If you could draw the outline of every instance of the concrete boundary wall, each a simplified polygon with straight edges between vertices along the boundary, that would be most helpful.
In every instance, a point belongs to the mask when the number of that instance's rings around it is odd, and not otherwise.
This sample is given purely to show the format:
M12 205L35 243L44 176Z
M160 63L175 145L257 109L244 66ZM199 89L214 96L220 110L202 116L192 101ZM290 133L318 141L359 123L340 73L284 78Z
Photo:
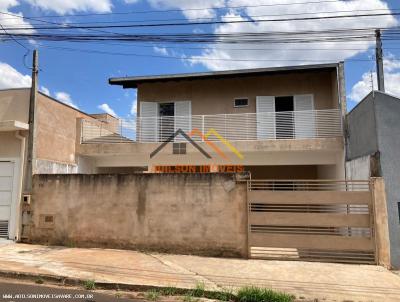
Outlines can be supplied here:
M236 183L234 174L136 174L88 175L76 174L74 175L35 175L33 182L33 196L30 207L32 217L26 232L30 242L73 246L122 248L142 249L178 253L188 253L201 255L247 257L247 228L246 183Z

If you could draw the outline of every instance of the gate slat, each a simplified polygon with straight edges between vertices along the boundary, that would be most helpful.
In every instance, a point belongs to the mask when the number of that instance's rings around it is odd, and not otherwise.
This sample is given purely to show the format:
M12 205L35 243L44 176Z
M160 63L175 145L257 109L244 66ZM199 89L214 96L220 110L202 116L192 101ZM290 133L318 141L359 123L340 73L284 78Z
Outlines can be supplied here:
M250 203L269 204L371 204L371 193L368 191L273 191L255 190L253 191L248 191L248 199Z
M370 214L350 214L328 213L330 214L322 213L284 213L274 212L270 213L262 212L251 212L249 217L251 225L265 225L288 226L310 226L333 227L364 227L368 228L370 225Z
M252 232L250 235L249 242L252 247L263 247L286 248L320 249L329 250L355 250L374 251L374 243L371 238L357 237L334 236L332 235L328 236L324 235L301 235L261 233L256 233Z

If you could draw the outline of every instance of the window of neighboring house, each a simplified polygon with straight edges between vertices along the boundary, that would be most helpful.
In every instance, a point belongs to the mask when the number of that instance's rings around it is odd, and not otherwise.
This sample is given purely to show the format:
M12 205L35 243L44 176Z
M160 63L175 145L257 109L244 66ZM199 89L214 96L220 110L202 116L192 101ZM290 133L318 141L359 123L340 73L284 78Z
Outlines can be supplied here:
M173 154L186 154L186 143L173 143Z
M234 101L234 107L238 108L243 107L249 106L248 105L248 98L236 98Z

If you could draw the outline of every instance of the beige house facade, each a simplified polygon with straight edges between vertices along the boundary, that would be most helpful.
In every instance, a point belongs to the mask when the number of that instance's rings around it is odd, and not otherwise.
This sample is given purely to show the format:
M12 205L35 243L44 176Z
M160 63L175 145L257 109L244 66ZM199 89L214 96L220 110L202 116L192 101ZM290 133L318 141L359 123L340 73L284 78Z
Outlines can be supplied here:
M156 167L186 166L211 167L206 172L237 172L230 168L222 171L215 167L240 166L242 170L250 173L252 179L312 179L345 179L344 164L344 140L342 132L342 113L344 109L344 90L340 80L343 69L342 64L308 66L160 76L110 79L110 83L136 89L138 93L137 116L129 119L119 119L107 114L88 114L67 105L40 92L37 92L33 135L32 174L85 174L155 172ZM0 236L18 240L22 199L29 194L24 188L24 173L27 163L30 89L11 89L0 91ZM179 128L190 137L191 142L179 135L160 149L160 145L175 133Z
M332 64L216 72L155 76L118 78L110 79L109 84L136 89L138 98L136 119L117 121L113 124L120 138L103 130L99 126L87 122L83 124L83 135L78 152L94 159L96 168L105 171L118 171L128 166L144 171L154 171L154 167L181 165L242 165L254 178L283 179L345 179L344 158L344 141L342 127L343 112L345 112L345 95L342 78L343 72L343 64ZM211 156L206 157L194 146L179 136L153 157L149 156L159 145L173 135L179 129L190 135L193 140ZM177 152L179 143L183 143L184 152Z

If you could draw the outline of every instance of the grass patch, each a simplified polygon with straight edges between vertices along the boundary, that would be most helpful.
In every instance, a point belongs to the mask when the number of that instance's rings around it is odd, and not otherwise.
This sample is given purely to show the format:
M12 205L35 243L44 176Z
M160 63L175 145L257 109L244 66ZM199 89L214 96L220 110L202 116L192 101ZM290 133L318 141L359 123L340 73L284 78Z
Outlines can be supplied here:
M180 294L181 292L178 288L174 287L167 287L160 289L160 293L163 295L167 296L171 296Z
M94 290L95 288L95 281L93 280L88 280L84 281L84 288L87 290Z
M35 282L37 284L43 284L44 282L43 278L40 277L36 279Z
M284 293L274 291L269 289L261 288L251 286L249 287L244 287L240 289L237 293L237 300L240 302L294 302L295 296Z
M160 296L160 292L156 290L150 290L146 292L145 297L146 300L154 301L158 300Z
M191 291L191 295L194 297L204 297L205 291L205 283L203 282L197 282L195 288Z
M209 292L211 293L207 294L207 298L223 301L231 301L235 300L235 297L232 290L228 289L223 289L222 291L216 292Z

